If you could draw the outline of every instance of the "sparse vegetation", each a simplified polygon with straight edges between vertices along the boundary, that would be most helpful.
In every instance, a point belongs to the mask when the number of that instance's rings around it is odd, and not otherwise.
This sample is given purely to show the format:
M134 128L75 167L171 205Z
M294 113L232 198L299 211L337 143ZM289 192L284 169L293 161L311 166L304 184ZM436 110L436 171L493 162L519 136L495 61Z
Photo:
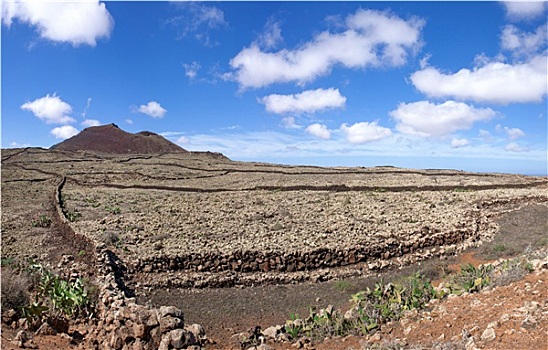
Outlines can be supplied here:
M82 214L80 212L75 209L73 210L69 210L65 211L65 215L68 221L73 222L74 222L81 218L82 216Z
M11 267L7 263L4 265L7 259L2 259L1 282L1 302L2 310L14 309L19 311L28 304L30 296L29 291L32 285L30 277L23 271Z
M482 265L477 268L469 263L462 266L460 273L452 276L451 277L448 283L448 287L451 293L458 295L468 292L468 293L477 292L488 285L491 279L491 272L493 269L493 265Z
M343 280L339 280L334 283L335 290L336 289L340 291L345 291L352 287L352 285L349 281Z
M288 335L294 339L304 335L312 338L321 339L328 336L342 336L350 334L367 334L380 326L383 322L398 320L404 311L424 307L427 302L438 296L430 282L423 277L419 272L398 282L390 283L384 283L382 280L376 283L373 289L368 288L365 290L352 295L353 308L346 315L342 315L340 310L336 310L331 307L316 312L313 308L309 308L309 316L305 319L300 319L297 314L292 314L291 319L286 322L285 329Z
M90 198L86 197L85 199L84 197L84 202L88 205L89 205L94 208L96 208L100 206L100 204L97 199L93 198Z
M46 228L51 226L52 222L52 221L47 215L41 214L38 219L32 222L31 225L33 227L39 227Z
M38 319L42 318L47 311L60 312L66 316L71 317L87 315L92 313L92 305L91 300L88 295L88 291L85 287L82 278L77 278L73 283L65 280L54 274L39 264L30 265L31 270L40 278L34 300L30 305L23 307L23 313L27 318Z
M117 206L112 206L108 205L103 209L109 213L116 215L121 213L121 209Z

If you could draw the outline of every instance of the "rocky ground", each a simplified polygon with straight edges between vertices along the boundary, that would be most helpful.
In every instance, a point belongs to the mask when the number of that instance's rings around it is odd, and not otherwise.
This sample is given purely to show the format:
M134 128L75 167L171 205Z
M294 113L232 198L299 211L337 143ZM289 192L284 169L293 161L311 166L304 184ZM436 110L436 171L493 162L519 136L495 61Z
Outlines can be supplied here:
M337 303L332 299L348 299L349 289L363 287L359 282L389 271L397 271L429 261L445 262L464 251L497 239L497 233L510 228L519 234L531 221L514 226L499 220L509 213L538 207L535 217L542 222L548 200L548 182L547 178L499 174L473 174L444 170L413 170L388 167L370 168L330 168L279 166L266 164L233 162L213 154L171 154L152 156L104 156L29 148L2 151L2 258L34 259L54 268L92 278L98 278L93 259L96 246L101 245L118 259L126 286L145 304L178 303L192 322L202 323L213 340L219 333L217 349L229 345L229 332L236 333L252 323L275 324L293 308L306 307L312 296L315 303ZM237 316L222 312L230 300L252 301L254 297L256 302L248 303L250 311ZM509 324L514 309L507 308L508 322L500 320L502 314L490 320L499 322L494 328L498 340L519 337L520 328L503 339L497 327ZM389 332L378 332L382 339L406 339L411 344L418 344L409 333L401 337L395 324ZM334 339L324 344L360 348L367 339ZM543 234L526 236L532 246L542 246L546 231L545 225ZM429 333L441 341L456 337L456 332ZM53 223L46 227L33 224L44 215ZM524 249L506 241L505 248L519 254ZM546 315L546 305L538 304L541 311L535 316L542 321ZM533 290L541 290L542 283L527 280ZM511 302L506 289L500 289L507 306ZM178 293L187 294L187 304L178 302ZM523 298L515 301L515 310L525 306ZM478 297L481 308L495 307ZM534 327L539 337L546 334L546 328ZM480 322L472 332L482 331L487 327ZM66 255L73 256L70 265L63 261ZM537 272L538 279L544 281L545 272ZM12 336L3 328L3 340ZM426 320L409 320L422 326ZM350 287L343 287L340 280L349 282ZM522 288L519 281L512 288Z

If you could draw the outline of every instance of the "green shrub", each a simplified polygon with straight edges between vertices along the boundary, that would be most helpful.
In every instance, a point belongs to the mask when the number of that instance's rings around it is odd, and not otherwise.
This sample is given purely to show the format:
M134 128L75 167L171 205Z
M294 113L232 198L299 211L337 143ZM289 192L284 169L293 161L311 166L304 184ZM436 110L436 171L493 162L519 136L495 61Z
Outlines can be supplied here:
M105 205L105 210L109 213L116 215L121 213L121 209L117 206L113 206L107 205L106 207Z
M31 225L33 227L39 227L46 228L51 226L52 222L52 221L48 216L44 215L40 215L39 219L32 222Z
M462 266L459 274L452 276L449 281L448 286L451 292L452 293L458 295L468 292L468 293L477 292L489 285L491 278L490 274L493 269L493 265L482 265L477 268L469 263Z
M81 219L82 214L75 209L76 210L67 210L65 213L65 215L68 221L73 222L77 221L80 217Z
M46 305L50 305L53 311L59 311L67 316L72 317L91 313L91 301L88 295L88 288L84 287L84 282L80 277L73 282L67 281L52 273L38 264L34 264L31 268L41 277L37 287L38 293L35 300L36 306Z
M382 323L399 319L404 311L424 307L426 303L437 296L430 282L418 273L399 282L386 284L381 281L375 284L373 289L369 288L353 295L351 301L353 305L351 310L352 315L348 317L343 316L340 311L329 307L318 312L311 308L307 319L299 319L298 315L292 314L291 319L286 322L285 331L291 338L295 339L302 335L321 339L331 336L344 336L350 334L367 334L377 328Z
M423 277L419 272L398 283L389 283L385 284L381 281L375 284L374 290L369 288L351 296L354 307L358 314L358 326L362 333L368 333L382 323L399 319L404 311L419 308L423 308L426 303L432 299L438 297L430 282Z

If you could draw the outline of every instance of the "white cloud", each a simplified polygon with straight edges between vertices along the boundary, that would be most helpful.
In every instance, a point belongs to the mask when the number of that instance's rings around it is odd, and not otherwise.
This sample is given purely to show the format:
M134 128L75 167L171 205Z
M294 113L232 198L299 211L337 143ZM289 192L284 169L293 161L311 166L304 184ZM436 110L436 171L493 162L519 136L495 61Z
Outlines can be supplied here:
M480 129L479 132L479 136L486 142L491 142L493 141L493 137L489 131L482 129Z
M72 107L67 103L63 101L55 94L51 97L48 93L46 96L35 100L31 102L24 103L21 107L21 109L32 112L35 116L49 124L65 124L75 122L75 121L72 117L68 116L72 111Z
M360 144L379 140L392 135L392 133L390 129L380 126L375 122L358 122L349 127L346 123L341 125L340 129L345 135L348 142L355 144Z
M194 60L191 64L183 63L183 66L185 70L185 74L188 78L192 80L196 78L197 75L199 70L201 67L199 63L195 61Z
M162 118L165 114L168 111L162 107L161 106L158 102L154 101L150 101L145 105L140 105L138 109L136 110L139 112L147 115L154 118Z
M241 88L260 88L274 83L293 82L304 84L329 73L332 67L339 64L347 68L360 68L384 66L400 66L404 64L409 53L415 51L420 45L420 32L424 22L415 18L406 21L396 16L386 13L370 10L359 10L346 18L344 31L336 33L325 31L315 35L312 40L301 45L293 50L284 49L276 52L263 52L256 42L239 52L230 62L233 72L226 74L225 78L237 81Z
M505 147L506 152L507 151L514 152L526 152L529 150L525 147L523 147L518 144L514 142L510 143Z
M461 100L472 100L478 102L488 102L501 104L516 103L540 102L547 93L547 56L537 56L527 62L514 65L500 62L492 62L473 70L463 69L453 74L446 74L435 68L429 67L411 74L411 81L418 90L430 97L441 98L451 97Z
M328 139L331 137L331 133L328 129L326 125L316 123L308 126L305 130L308 133L319 138L324 139Z
M296 122L294 117L290 116L286 117L283 117L281 121L283 126L288 129L299 129L303 127L299 125Z
M519 56L530 57L536 53L542 51L540 50L547 45L547 30L546 25L542 25L537 28L535 32L524 32L512 25L508 25L503 28L500 39L502 48L513 52L515 56Z
M469 140L465 139L463 139L453 138L451 141L451 147L454 148L459 148L468 146L470 144Z
M274 48L283 41L283 36L282 38L281 32L280 23L273 18L269 18L267 22L264 27L263 31L257 40L257 44L261 47L265 49L270 49Z
M183 10L184 14L170 18L165 22L177 28L179 38L183 38L191 35L197 40L208 46L213 46L218 43L213 42L209 35L210 30L220 28L228 25L228 24L224 17L224 12L220 9L214 6L208 6L193 2L182 2L174 4Z
M514 128L504 127L504 130L507 134L511 140L515 140L521 137L525 136L525 132L518 128Z
M308 90L298 94L284 95L273 94L266 96L259 100L260 102L264 104L268 112L279 114L294 113L298 114L305 113L313 113L325 110L331 108L340 108L344 107L346 101L346 97L342 96L338 89L331 88L325 89Z
M176 141L177 144L182 145L186 145L190 143L190 139L189 141L188 137L184 136L180 136Z
M69 125L64 125L66 126L57 127L51 130L51 134L54 135L56 139L66 139L71 137L74 136L80 132L75 128L74 127Z
M86 118L88 110L89 109L91 104L92 98L88 98L87 101L86 106L84 110L81 115L82 117Z
M504 1L503 4L505 8L507 16L511 19L516 20L527 19L531 19L543 15L546 5L545 1Z
M108 38L114 26L114 20L106 8L105 4L97 1L54 1L50 2L36 1L17 1L2 3L2 22L9 27L14 20L26 23L36 28L42 38L56 42L67 42L75 46L84 45L96 46L97 40L101 38Z
M125 121L126 123L131 125L132 123L133 125L133 120L131 119L125 119Z
M27 143L25 143L21 144L15 141L11 141L9 145L10 148L22 148L31 147L31 144Z
M396 110L389 113L398 122L396 129L405 134L421 136L443 136L448 135L458 130L466 129L470 129L475 122L488 120L496 116L496 112L489 108L480 108L478 109L461 102L447 101L441 104L435 104L428 101L421 101L410 103L401 103Z
M101 124L102 123L98 120L94 119L86 119L80 124L85 127L100 126Z
M191 139L191 143L182 147L190 151L204 151L221 152L233 160L269 162L273 163L323 165L348 165L357 165L362 166L370 163L366 159L377 159L380 163L385 159L409 159L408 165L400 166L431 167L437 160L451 164L448 159L465 157L472 163L482 164L487 159L500 159L496 164L506 164L514 159L519 160L530 160L539 164L546 161L546 146L542 144L530 146L526 152L510 152L505 149L505 144L479 142L475 146L472 141L463 155L462 149L452 148L446 138L425 138L417 136L399 134L394 132L392 136L374 142L350 145L343 132L339 130L331 130L331 139L320 141L304 133L267 131L255 132L213 131L208 134L189 134L182 132L169 139L175 142L179 136L183 135ZM431 160L430 165L413 165L414 157L421 158L427 158Z

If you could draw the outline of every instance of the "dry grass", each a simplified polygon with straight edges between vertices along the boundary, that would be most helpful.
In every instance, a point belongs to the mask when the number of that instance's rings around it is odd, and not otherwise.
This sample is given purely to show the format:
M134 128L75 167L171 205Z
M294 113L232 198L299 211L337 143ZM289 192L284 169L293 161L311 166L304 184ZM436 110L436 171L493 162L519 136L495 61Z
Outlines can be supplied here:
M18 311L29 303L29 290L31 286L31 279L23 272L16 271L10 267L2 267L1 272L1 304L2 310L14 309Z

